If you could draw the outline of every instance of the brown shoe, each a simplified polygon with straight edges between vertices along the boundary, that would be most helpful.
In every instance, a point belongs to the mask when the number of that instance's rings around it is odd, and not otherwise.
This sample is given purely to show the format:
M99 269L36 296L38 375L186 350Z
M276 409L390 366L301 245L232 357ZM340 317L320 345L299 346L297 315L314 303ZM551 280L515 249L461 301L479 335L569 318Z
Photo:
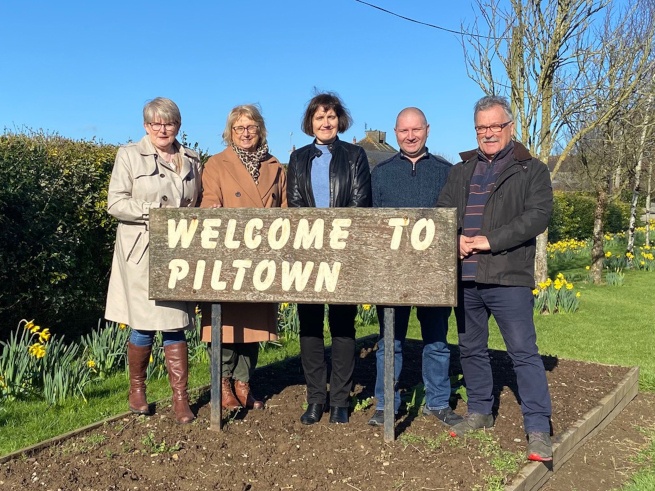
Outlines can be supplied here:
M230 411L238 409L242 407L235 395L232 389L230 377L223 377L221 383L221 404L222 408Z
M188 381L188 350L186 342L180 342L164 346L164 352L169 379L173 394L172 401L172 407L177 422L183 424L192 422L195 417L189 406L189 401L187 389Z
M249 409L254 409L259 410L264 408L264 404L261 400L256 400L253 396L248 382L243 382L235 379L235 390L236 396L241 404L243 406Z
M138 414L150 415L150 411L146 396L146 372L152 350L152 346L145 346L143 347L128 343L127 353L130 385L128 400L129 408L131 412Z

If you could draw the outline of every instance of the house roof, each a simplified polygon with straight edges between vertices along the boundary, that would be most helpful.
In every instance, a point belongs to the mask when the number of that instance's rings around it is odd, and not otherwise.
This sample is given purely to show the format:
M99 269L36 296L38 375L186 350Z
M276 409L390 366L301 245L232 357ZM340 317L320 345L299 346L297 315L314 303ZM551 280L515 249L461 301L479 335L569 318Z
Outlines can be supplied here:
M379 163L395 155L398 151L386 142L386 132L375 130L368 130L365 137L361 140L353 142L364 149L368 159L370 168L372 168Z

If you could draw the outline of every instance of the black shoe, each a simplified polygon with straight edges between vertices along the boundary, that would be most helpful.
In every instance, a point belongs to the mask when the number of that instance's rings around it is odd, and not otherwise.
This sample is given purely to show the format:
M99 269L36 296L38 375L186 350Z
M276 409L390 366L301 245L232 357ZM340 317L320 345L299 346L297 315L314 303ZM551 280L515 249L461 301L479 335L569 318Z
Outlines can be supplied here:
M457 414L449 407L442 409L438 410L434 409L430 409L425 405L423 409L423 414L428 415L432 415L436 417L440 422L447 426L453 426L461 423L464 419L463 417Z
M301 423L305 425L311 425L320 421L322 416L324 407L323 404L308 404L307 409L300 419Z
M330 406L330 414L329 423L338 423L345 424L349 422L348 407L340 407Z
M384 411L382 410L375 410L374 414L372 416L368 421L368 425L375 426L383 426L384 424Z

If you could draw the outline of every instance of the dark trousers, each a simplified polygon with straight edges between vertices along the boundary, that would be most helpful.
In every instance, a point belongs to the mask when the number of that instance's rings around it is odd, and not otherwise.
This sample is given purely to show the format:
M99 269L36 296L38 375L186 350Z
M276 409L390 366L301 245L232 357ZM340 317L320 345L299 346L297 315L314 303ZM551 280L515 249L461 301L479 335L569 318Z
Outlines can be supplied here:
M538 351L533 315L534 298L530 288L479 284L474 282L463 282L457 309L459 343L462 369L466 384L469 412L491 414L494 401L492 372L488 348L489 329L488 324L490 315L494 316L504 341L515 371L526 433L537 431L542 432L550 432L551 403L544 365Z
M330 379L330 405L338 407L348 407L355 361L355 318L357 311L356 305L330 305L328 317L332 342L332 367ZM301 359L307 387L307 403L312 404L325 404L327 400L327 366L325 355L323 330L324 326L324 304L298 304L298 311L300 326L300 337Z

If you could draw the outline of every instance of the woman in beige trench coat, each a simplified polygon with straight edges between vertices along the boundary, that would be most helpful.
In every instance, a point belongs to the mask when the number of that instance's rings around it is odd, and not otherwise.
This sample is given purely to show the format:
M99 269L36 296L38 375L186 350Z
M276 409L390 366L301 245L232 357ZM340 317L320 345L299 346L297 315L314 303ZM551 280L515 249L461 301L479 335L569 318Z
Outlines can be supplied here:
M286 174L278 160L269 154L266 139L266 129L264 121L257 107L253 105L242 105L234 108L228 116L223 138L228 148L207 160L203 176L203 198L200 207L262 208L286 207ZM277 304L223 303L222 308L222 333L223 337L221 366L222 382L222 407L229 410L245 407L251 409L263 409L263 402L254 398L249 382L257 363L259 342L277 340ZM202 341L211 341L211 304L204 304Z
M156 98L146 104L143 110L145 136L138 142L123 146L118 150L108 189L108 212L119 221L118 225L105 314L106 319L131 326L131 330L127 353L130 379L129 408L133 413L150 414L145 391L146 370L150 359L155 331L162 331L165 359L173 394L173 410L178 423L189 423L195 418L188 404L187 384L188 378L188 353L184 330L192 326L194 306L186 302L162 302L150 300L148 292L149 249L149 209L164 207L196 207L201 195L201 164L197 154L179 143L176 138L181 124L181 116L177 105L169 99Z

